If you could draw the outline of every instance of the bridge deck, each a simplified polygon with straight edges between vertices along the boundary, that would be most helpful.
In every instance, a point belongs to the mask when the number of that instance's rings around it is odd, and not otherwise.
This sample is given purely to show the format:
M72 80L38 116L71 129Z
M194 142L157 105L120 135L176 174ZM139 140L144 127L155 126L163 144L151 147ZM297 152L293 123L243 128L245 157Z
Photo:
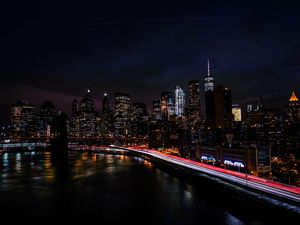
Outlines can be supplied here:
M258 177L220 168L191 160L167 154L155 150L149 149L140 149L133 147L128 148L123 148L129 150L147 155L163 160L167 162L187 168L204 173L244 186L245 186L273 195L299 203L300 203L300 188L283 184L265 179Z

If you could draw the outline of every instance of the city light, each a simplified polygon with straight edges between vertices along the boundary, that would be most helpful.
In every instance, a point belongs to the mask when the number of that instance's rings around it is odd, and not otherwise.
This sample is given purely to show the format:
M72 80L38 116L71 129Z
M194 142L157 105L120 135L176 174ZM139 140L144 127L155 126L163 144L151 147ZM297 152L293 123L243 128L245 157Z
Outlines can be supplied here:
M300 211L300 129L299 74L300 30L299 3L252 1L250 5L243 1L233 4L221 0L217 3L201 1L175 3L138 1L129 5L128 1L63 2L15 3L10 1L2 6L3 25L1 38L0 145L0 210L3 215L2 224L38 223L103 224L127 224L138 223L161 224L214 224L218 225L239 224L284 224L297 223Z

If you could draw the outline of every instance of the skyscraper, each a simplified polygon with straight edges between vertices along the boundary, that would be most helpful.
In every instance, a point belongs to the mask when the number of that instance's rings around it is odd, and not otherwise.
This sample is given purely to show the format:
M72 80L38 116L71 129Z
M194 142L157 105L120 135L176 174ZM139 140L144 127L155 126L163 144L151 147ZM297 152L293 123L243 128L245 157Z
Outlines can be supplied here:
M85 96L84 97L80 102L80 130L81 136L93 136L95 135L96 127L96 114L95 109L94 102L92 98L90 89L88 89Z
M182 116L184 114L185 102L185 94L183 90L180 86L176 86L175 89L175 114L178 116Z
M200 95L200 84L198 80L193 80L189 82L188 92L189 94L188 98L189 100L189 111L190 125L193 126L194 126L201 121L201 114Z
M91 96L91 92L90 89L88 89L84 98L81 100L80 105L80 109L81 111L94 112L94 102Z
M110 104L109 100L108 95L107 93L104 93L102 103L102 111L104 112L110 110Z
M216 128L229 129L233 128L232 127L232 94L230 89L224 86L216 86L214 90L214 95L215 123L214 123Z
M23 101L17 103L11 107L11 112L10 116L12 131L12 136L21 137L27 136L31 136L35 134L37 126L36 119L37 119L35 106L32 105L27 102L29 101Z
M174 107L172 97L172 93L170 92L162 92L160 97L161 97L160 101L161 105L161 112L162 118L169 119L170 116L174 114Z
M215 113L214 94L214 85L213 80L214 80L213 76L211 76L210 72L210 68L209 59L207 65L208 72L207 75L204 79L205 98L205 105L206 123L206 127L211 128L215 127Z
M189 82L188 90L189 96L189 109L188 114L189 112L188 119L188 126L190 130L190 134L187 135L191 137L191 144L198 144L200 141L200 137L201 117L200 96L200 84L198 80L193 80Z
M281 149L282 141L282 134L280 118L279 114L276 110L266 109L263 105L262 98L259 98L257 110L253 110L247 114L247 118L242 126L245 126L245 138L246 144L256 148L257 150L257 169L258 174L265 176L266 174L268 177L271 167L271 152L277 148Z
M154 100L153 103L153 109L152 116L154 120L160 120L161 118L161 105L160 100Z
M288 102L288 104L286 108L285 129L285 134L286 132L287 141L286 145L288 153L297 157L298 159L300 156L300 108L299 101L295 93L296 92L292 92L291 96Z
M147 112L146 105L143 103L135 102L137 103L133 103L133 107L131 108L133 108L132 113L133 120L141 120L145 119L143 117L147 116Z
M300 106L299 101L294 91L293 91L289 100L288 105L286 109L287 115L288 118L287 118L290 123L294 123L299 122L300 114Z
M109 135L113 133L114 129L114 114L110 107L110 103L108 93L104 93L102 103L102 112L101 116L100 127L99 129L101 134L104 135Z
M131 105L131 99L129 94L121 93L116 93L115 96L115 112L114 116L115 120L115 131L117 135L119 135L123 136L128 135L129 128L129 124Z
M146 104L142 103L133 103L132 112L131 130L131 134L136 137L142 136L143 137L147 135L148 135L149 128L148 125L148 115L147 111Z
M37 125L37 131L38 136L50 136L51 132L51 128L53 120L57 113L57 112L52 102L50 101L45 101L40 107L40 108L37 120L38 124Z
M72 116L68 127L69 131L69 135L74 136L94 136L96 131L96 119L97 113L95 110L94 102L91 95L91 91L88 89L85 95L78 106L78 103L76 99L73 100L72 105Z
M79 106L78 101L74 98L72 102L72 114L68 123L68 127L67 125L68 130L68 134L71 136L78 136L79 134Z

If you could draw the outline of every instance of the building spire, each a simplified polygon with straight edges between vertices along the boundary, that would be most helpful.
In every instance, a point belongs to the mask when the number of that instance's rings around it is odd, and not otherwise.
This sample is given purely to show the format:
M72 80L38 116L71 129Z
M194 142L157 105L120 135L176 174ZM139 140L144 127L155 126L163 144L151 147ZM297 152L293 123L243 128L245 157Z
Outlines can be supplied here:
M210 68L210 63L208 58L207 63L207 71L208 69L207 77L206 75L204 79L205 83L204 84L205 88L205 92L209 90L212 91L214 90L214 85L213 81L214 79L212 75L211 77Z
M90 87L90 83L88 83L87 87L88 85L87 93L90 93L91 92Z
M293 101L298 101L298 99L294 91L293 91L289 100L290 102Z
M209 78L210 76L210 67L209 58L207 61L208 75Z

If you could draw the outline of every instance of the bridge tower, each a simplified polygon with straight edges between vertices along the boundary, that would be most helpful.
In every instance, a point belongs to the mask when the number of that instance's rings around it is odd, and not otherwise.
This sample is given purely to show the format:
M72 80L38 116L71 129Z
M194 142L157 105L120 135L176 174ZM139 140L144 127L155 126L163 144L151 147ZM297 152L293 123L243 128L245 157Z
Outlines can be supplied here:
M60 112L57 116L54 117L53 124L51 130L51 132L53 135L50 142L51 146L51 150L53 162L56 163L67 162L68 154L67 130L67 115L63 113Z

